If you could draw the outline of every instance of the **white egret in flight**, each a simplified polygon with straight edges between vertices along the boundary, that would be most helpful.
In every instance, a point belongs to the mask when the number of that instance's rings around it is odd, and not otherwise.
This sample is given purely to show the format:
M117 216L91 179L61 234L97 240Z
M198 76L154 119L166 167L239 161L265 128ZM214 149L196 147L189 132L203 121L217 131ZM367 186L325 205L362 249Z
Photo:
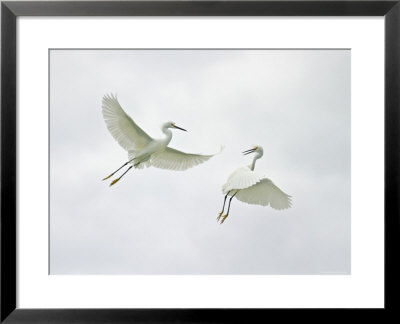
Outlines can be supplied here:
M230 205L234 196L239 200L246 203L271 207L278 210L290 208L291 206L291 197L279 189L272 181L261 174L254 171L256 160L263 156L263 149L260 145L253 148L242 153L245 155L252 153L256 153L254 157L251 165L242 167L234 171L229 177L226 183L223 185L222 190L225 196L222 210L217 218L218 222L221 218L221 225L229 215ZM225 203L228 196L230 196L227 212L224 216Z
M185 129L178 127L175 123L170 121L163 124L160 130L165 134L165 138L161 139L153 139L138 126L123 110L115 96L111 94L103 96L102 105L102 111L105 122L108 129L114 138L128 153L128 161L115 171L102 180L105 180L111 177L125 166L130 165L126 171L118 178L112 181L110 187L120 180L132 167L136 168L140 168L152 166L163 169L182 171L202 163L210 159L213 155L190 154L179 151L168 146L172 138L171 128L186 131Z

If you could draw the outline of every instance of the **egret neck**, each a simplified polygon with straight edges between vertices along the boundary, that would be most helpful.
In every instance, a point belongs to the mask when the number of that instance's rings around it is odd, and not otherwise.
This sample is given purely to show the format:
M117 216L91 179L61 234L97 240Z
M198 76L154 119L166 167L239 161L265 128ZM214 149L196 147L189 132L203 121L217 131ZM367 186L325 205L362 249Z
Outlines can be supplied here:
M162 140L165 144L165 146L168 146L172 138L172 132L169 128L170 123L164 123L162 127L162 131L166 136L166 138Z
M261 150L259 151L257 151L253 159L252 163L250 167L251 170L254 171L256 160L261 158L263 155L263 151Z

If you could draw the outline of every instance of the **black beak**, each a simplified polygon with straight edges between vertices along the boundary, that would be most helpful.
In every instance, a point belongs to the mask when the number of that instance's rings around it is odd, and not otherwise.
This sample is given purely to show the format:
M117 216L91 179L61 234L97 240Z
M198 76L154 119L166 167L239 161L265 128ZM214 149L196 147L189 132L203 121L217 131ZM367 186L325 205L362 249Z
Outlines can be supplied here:
M254 147L253 149L247 150L243 152L243 155L246 155L254 152L255 151Z
M186 130L175 125L174 124L174 128L184 131L188 131Z

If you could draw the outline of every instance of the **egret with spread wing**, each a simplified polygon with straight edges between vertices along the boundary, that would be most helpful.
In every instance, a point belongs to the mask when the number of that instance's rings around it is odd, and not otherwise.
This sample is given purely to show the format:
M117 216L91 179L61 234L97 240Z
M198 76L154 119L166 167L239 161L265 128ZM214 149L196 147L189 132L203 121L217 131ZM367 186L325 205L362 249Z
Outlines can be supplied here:
M168 147L172 137L172 133L170 129L178 129L186 132L186 130L177 126L174 122L167 122L162 125L161 130L166 136L162 139L153 139L136 124L125 112L120 105L116 97L112 94L103 96L102 105L102 111L105 122L108 129L114 138L128 153L128 161L115 171L102 180L108 179L121 169L128 165L128 169L119 177L112 181L110 187L120 180L132 167L136 168L140 168L152 166L163 169L183 171L209 160L213 155L190 154Z
M272 181L261 174L254 171L256 160L263 156L263 149L261 146L257 146L252 149L243 152L244 156L251 153L256 153L254 157L251 165L239 168L232 173L225 184L223 185L222 190L225 196L222 210L217 218L217 222L221 220L221 225L228 216L232 199L235 197L239 200L245 203L265 206L269 206L277 210L286 209L291 207L291 197L278 188ZM228 196L230 196L227 213L223 216L226 200Z

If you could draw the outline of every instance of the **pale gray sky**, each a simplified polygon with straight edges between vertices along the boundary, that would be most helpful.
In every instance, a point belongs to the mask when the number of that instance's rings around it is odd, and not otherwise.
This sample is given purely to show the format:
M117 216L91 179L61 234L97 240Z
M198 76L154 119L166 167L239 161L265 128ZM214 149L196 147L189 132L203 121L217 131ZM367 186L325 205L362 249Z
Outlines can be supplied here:
M50 57L50 249L51 274L297 274L350 273L350 50L52 50ZM224 151L204 164L183 172L154 169L132 170L112 188L100 180L126 161L128 156L107 130L101 114L101 98L109 92L116 93L123 108L150 136L161 137L160 124L170 120L187 129L187 133L175 131L170 146L191 153L213 153L225 144ZM234 168L251 163L251 156L243 157L240 153L254 145L263 145L264 157L257 162L256 169L269 177L284 191L293 196L293 209L276 211L268 207L249 205L233 199L230 215L222 226L215 221L224 201L220 188Z

